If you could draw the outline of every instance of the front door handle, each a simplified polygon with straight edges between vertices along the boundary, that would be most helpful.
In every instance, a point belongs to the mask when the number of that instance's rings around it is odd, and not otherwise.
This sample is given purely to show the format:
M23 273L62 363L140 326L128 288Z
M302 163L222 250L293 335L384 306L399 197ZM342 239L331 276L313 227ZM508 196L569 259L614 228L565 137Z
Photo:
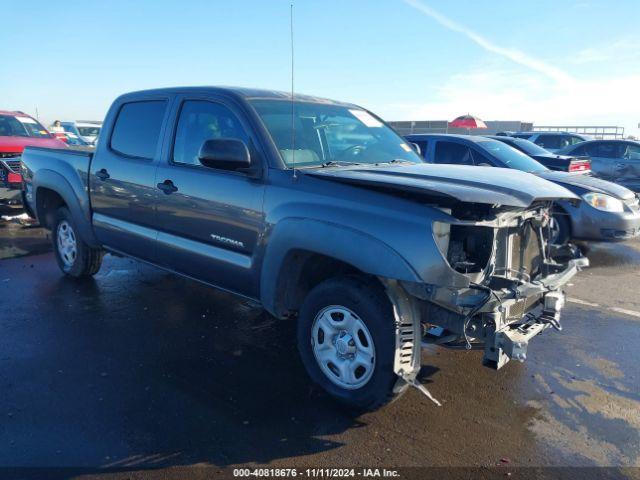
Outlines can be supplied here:
M104 181L109 178L110 178L110 176L107 170L103 168L97 172L96 173L95 175L101 180Z
M161 190L167 195L175 192L179 190L178 189L173 183L171 180L168 179L163 182L157 184L157 187Z

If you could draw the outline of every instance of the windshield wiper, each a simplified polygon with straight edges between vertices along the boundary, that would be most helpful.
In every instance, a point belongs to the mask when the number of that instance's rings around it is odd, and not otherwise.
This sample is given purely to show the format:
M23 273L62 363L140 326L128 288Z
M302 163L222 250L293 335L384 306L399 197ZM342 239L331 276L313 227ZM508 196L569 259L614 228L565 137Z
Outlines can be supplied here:
M377 162L373 165L391 164L400 163L414 163L409 160L399 159L392 159L392 160L385 162Z
M323 167L337 166L354 165L360 165L360 163L355 162L335 161L331 160L333 161L328 161L321 164L320 166Z

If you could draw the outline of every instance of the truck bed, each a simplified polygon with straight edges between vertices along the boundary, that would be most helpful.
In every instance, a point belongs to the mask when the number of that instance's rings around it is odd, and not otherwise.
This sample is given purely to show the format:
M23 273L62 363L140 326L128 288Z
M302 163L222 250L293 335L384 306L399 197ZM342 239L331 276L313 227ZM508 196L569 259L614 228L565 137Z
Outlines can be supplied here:
M52 171L58 173L71 184L77 180L85 189L88 185L88 175L89 169L93 155L93 151L74 149L56 149L40 147L27 147L24 151L22 157L22 162L27 168L29 173L32 177L36 177L44 171Z
M37 213L38 195L46 188L62 196L68 205L74 205L78 209L78 213L88 220L86 227L90 229L89 170L94 152L71 149L57 149L38 147L27 147L22 154L23 174L23 197L27 211Z

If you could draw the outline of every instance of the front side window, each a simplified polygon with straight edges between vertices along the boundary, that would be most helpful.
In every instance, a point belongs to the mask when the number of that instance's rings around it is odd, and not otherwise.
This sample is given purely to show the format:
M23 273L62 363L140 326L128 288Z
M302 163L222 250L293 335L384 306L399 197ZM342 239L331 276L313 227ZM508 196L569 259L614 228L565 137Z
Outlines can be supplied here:
M441 164L475 165L470 149L466 145L445 141L438 141L435 148L434 159L434 163Z
M51 137L50 133L39 123L31 117L25 116L0 115L0 136L28 137L39 138L46 138Z
M478 166L494 166L493 162L492 162L482 153L477 150L473 149L470 149L471 156L473 161L473 165Z
M267 129L286 166L315 167L330 163L341 164L371 164L395 161L404 161L414 163L422 163L421 159L411 146L394 131L368 112L356 107L310 102L296 102L292 105L290 101L274 100L253 100L251 103Z
M562 137L559 135L539 135L535 142L538 145L544 148L558 149L564 146L561 141ZM569 145L566 142L565 145Z
M571 145L572 145L572 138L574 137L569 137L561 136L560 139L560 148L565 148Z
M118 153L132 157L150 159L154 157L160 136L160 132L166 109L166 103L163 99L158 101L144 101L127 103L122 106L116 120L111 138L111 148Z
M640 160L640 145L634 144L627 144L626 146L625 157L631 159L636 160Z
M215 139L236 139L248 144L248 136L235 115L226 107L220 104L207 101L185 101L181 110L174 143L173 158L173 163L192 165L201 165L198 157L200 149L206 140Z
M420 155L424 158L426 158L428 153L428 141L424 140L412 140L412 143L416 144L420 150Z
M570 144L573 145L584 142L584 139L581 138L576 136L571 136L570 139Z

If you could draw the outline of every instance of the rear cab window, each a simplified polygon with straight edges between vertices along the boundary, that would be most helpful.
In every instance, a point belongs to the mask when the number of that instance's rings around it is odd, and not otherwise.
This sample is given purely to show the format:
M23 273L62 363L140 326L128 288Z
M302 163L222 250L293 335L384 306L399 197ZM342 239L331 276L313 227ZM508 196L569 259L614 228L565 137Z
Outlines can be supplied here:
M135 101L123 104L116 119L111 137L110 144L111 149L117 153L129 157L143 159L154 159L166 110L167 104L166 100L146 100L144 101Z

